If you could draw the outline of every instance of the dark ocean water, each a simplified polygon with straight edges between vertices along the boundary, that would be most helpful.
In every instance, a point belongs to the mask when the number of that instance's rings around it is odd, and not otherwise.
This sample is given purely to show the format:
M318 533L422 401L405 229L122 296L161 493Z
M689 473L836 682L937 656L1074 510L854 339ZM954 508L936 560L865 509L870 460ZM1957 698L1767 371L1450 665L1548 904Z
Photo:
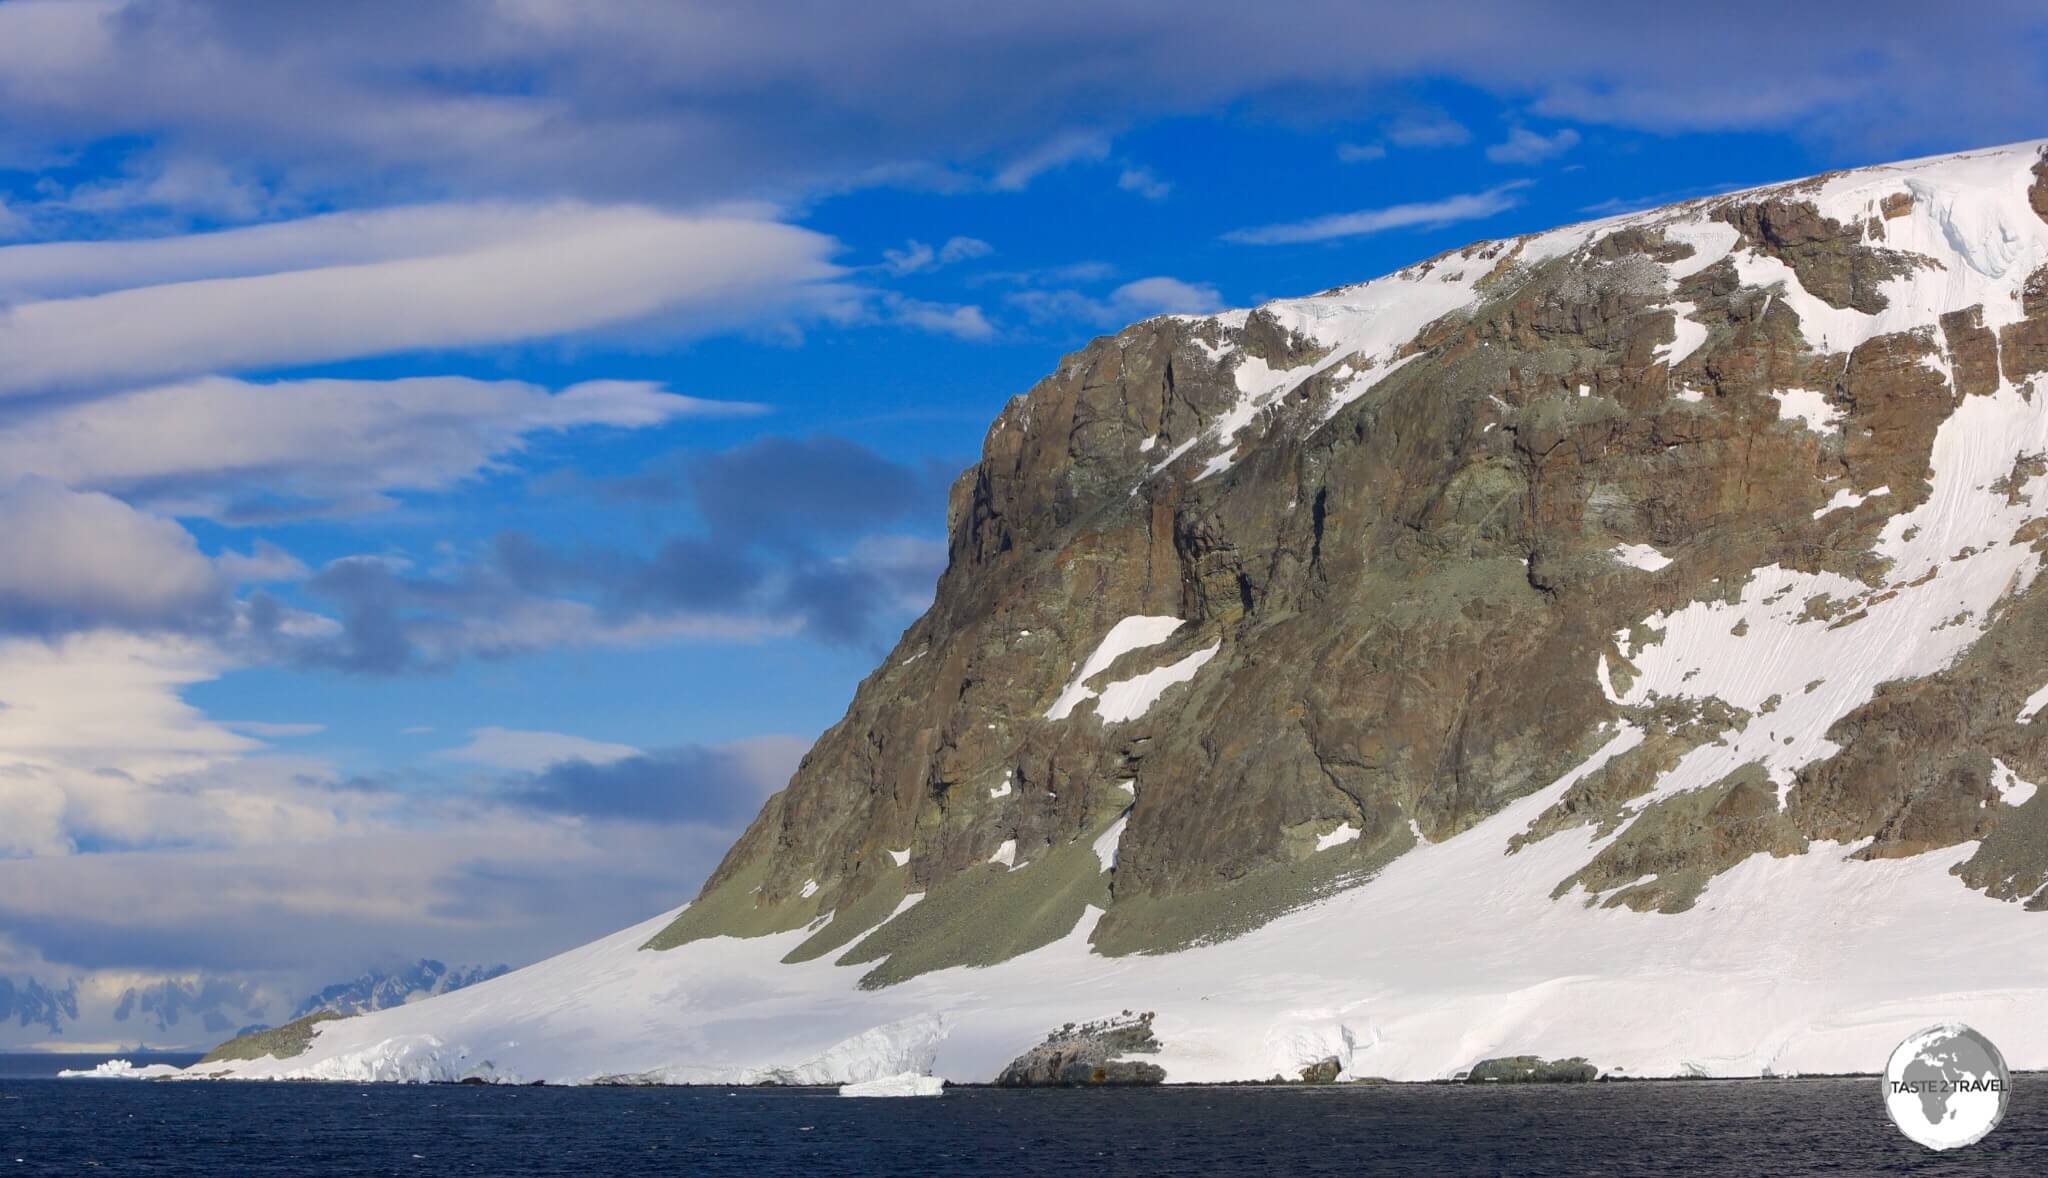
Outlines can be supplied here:
M490 1088L25 1080L0 1082L0 1174L419 1175L461 1174L920 1175L1298 1175L2048 1174L2048 1085L2018 1081L2006 1122L1975 1149L1933 1155L1899 1137L1881 1110L1877 1080L1711 1082L1500 1088L1438 1086L1034 1091L954 1090L939 1099L853 1100L816 1090Z

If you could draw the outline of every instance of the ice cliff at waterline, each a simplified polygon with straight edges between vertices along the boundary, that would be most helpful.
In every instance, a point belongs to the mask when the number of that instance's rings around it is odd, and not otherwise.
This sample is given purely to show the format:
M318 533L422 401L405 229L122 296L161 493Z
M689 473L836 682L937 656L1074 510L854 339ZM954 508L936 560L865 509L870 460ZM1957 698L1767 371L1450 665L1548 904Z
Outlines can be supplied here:
M950 497L950 561L934 600L688 906L543 963L425 1002L294 1030L196 1069L246 1077L852 1082L908 1073L987 1081L1068 1024L1149 1011L1148 1062L1173 1082L1287 1076L1334 1056L1341 1077L1444 1078L1497 1055L1576 1056L1633 1075L1872 1071L1901 1035L1943 1018L1972 1022L2024 1068L2048 1063L2048 686L2048 157L2038 143L1835 174L1456 250L1371 282L1212 316L1157 317L1091 343L1003 410Z

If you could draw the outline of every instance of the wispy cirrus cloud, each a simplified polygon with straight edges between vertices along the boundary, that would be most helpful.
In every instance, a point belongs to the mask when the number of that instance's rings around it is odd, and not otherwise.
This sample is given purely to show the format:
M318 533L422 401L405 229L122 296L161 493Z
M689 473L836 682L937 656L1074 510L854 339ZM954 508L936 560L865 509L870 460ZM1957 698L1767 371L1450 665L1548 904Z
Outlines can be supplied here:
M1140 165L1128 165L1120 172L1117 183L1119 188L1153 201L1164 200L1172 192L1172 184L1156 175L1150 168Z
M160 511L228 520L319 514L386 506L391 492L445 488L506 461L537 435L593 427L644 428L682 419L745 416L766 411L760 404L691 398L645 382L589 381L554 392L528 382L447 376L373 380L316 379L258 382L211 376L58 405L0 424L0 468L78 489L110 492Z
M1489 161L1505 164L1534 165L1563 155L1579 143L1581 136L1577 130L1567 127L1547 135L1519 126L1511 129L1506 139L1487 148L1485 154Z
M1223 307L1222 297L1214 286L1167 276L1153 276L1122 284L1100 297L1070 288L1024 290L1008 294L1006 301L1037 322L1076 321L1096 327L1120 326L1132 320L1167 313L1207 313Z
M1384 131L1386 138L1398 147L1425 149L1454 147L1467 143L1472 138L1470 129L1444 111L1433 109L1412 109L1399 114L1389 122Z
M562 762L572 761L600 765L643 754L633 746L595 740L565 733L486 726L471 731L468 742L436 752L435 758L516 770L541 770Z
M990 182L997 190L1016 191L1025 188L1040 175L1075 163L1100 161L1107 158L1110 148L1109 138L1098 131L1066 131L1055 135L1013 157L996 171Z
M673 215L639 207L534 210L508 235L473 227L451 227L448 209L427 209L423 225L402 214L301 228L296 234L238 230L131 249L139 262L94 242L70 249L23 245L0 249L0 286L18 293L0 319L0 395L101 386L424 349L472 347L556 336L659 317L671 331L709 330L850 297L833 282L844 272L828 259L838 246L825 235L772 221ZM89 284L100 291L38 298L41 290ZM150 283L107 288L153 269ZM371 242L337 241L367 227Z
M1234 230L1223 235L1225 240L1243 244L1267 245L1304 243L1367 235L1405 228L1433 228L1461 222L1487 219L1515 207L1520 201L1518 193L1532 182L1520 179L1475 193L1460 194L1439 199L1321 216L1304 220Z
M897 276L925 273L968 260L987 256L995 251L988 242L976 238L955 235L936 247L912 238L900 249L883 250L883 269Z

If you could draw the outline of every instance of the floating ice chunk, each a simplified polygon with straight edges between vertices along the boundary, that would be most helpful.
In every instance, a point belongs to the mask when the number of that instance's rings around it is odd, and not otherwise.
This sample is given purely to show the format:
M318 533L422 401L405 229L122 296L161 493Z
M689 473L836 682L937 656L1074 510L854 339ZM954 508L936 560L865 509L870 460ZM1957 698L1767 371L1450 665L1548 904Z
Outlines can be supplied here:
M934 1097L943 1095L944 1083L943 1078L913 1073L900 1074L856 1083L841 1085L838 1089L838 1096L845 1097L879 1098L884 1097Z
M1609 550L1610 556L1622 563L1641 570L1654 572L1663 569L1673 563L1671 559L1652 546L1641 544L1622 544Z
M130 1059L114 1058L103 1062L88 1070L62 1070L57 1073L60 1078L120 1079L159 1079L180 1074L182 1069L166 1064L135 1065Z
M1317 838L1316 850L1320 852L1344 844L1355 841L1360 838L1362 832L1360 828L1347 822L1341 825L1334 830Z
M1807 429L1817 433L1829 433L1838 428L1843 415L1841 410L1829 404L1824 394L1818 391L1794 388L1773 392L1780 404L1779 416L1781 420L1800 420Z

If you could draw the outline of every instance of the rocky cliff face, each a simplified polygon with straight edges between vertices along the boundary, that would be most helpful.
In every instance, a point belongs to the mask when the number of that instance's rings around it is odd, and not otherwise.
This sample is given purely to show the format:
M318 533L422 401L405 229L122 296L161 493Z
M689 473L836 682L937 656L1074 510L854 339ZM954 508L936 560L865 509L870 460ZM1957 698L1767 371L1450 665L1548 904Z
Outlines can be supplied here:
M1804 181L1446 253L1378 281L1219 316L1154 318L1093 342L1003 411L950 498L951 559L935 600L657 946L715 933L764 933L833 918L797 957L868 945L874 985L940 966L995 961L1066 934L1090 903L1106 910L1092 941L1110 955L1226 938L1370 873L1420 842L1442 841L1563 774L1625 724L1646 737L1545 810L1515 845L1584 824L1612 837L1556 890L1604 903L1678 912L1717 874L1753 854L1794 855L1825 839L1887 857L1983 839L1963 878L2000 898L2035 897L2048 879L2048 847L2010 783L2048 776L2048 742L2019 715L2048 677L2048 598L2037 584L2048 486L2037 399L2048 390L2048 163L2031 147ZM917 892L920 918L860 939ZM1113 871L1090 848L1115 829Z
M1072 1031L1129 1009L1148 1012L1136 1079L1455 1078L1487 1060L1562 1060L1632 1076L1874 1071L1899 1038L1939 1019L1967 1018L2022 1067L2048 1067L2048 794L2048 421L2048 146L2039 143L1820 177L1449 252L1373 282L1223 315L1154 318L1092 343L1006 407L950 498L951 560L934 601L687 907L533 967L419 1003L320 1025L303 1055L215 1065L242 1076L827 1083L927 1071L956 1080L1094 1081L1131 1046Z

